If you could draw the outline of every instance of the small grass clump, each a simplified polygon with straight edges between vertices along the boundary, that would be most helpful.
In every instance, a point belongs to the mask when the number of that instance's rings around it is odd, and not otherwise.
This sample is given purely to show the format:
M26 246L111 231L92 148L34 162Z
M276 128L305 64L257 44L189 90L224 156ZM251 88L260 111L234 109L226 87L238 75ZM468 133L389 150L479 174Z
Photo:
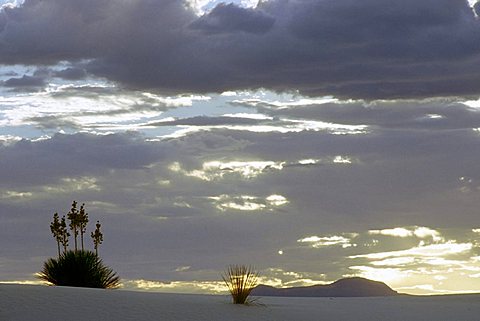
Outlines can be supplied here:
M102 261L93 251L81 250L74 251L70 250L63 253L57 258L51 258L46 261L42 270L38 275L40 279L53 285L62 286L97 288L111 289L116 288L120 285L120 279L112 269L104 265Z
M257 285L259 274L255 271L253 267L249 266L241 265L230 265L222 276L223 280L227 286L232 297L234 304L249 304L254 302L248 298L251 292Z

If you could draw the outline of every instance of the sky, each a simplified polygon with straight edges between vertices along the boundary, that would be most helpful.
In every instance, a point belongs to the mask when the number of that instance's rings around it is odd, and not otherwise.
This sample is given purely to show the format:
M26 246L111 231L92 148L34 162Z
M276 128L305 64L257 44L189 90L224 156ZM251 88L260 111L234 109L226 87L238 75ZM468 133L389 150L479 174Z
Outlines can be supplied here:
M224 2L203 0L33 0L0 2L0 282L34 283L45 259L56 255L57 247L48 227L55 212L65 216L73 200L84 203L90 217L89 234L100 219L105 239L99 250L102 259L120 275L125 289L173 292L220 293L224 290L220 275L229 264L255 265L264 283L283 287L329 283L343 277L360 276L384 282L399 292L418 294L439 294L480 291L480 18L480 3L464 0L281 0Z

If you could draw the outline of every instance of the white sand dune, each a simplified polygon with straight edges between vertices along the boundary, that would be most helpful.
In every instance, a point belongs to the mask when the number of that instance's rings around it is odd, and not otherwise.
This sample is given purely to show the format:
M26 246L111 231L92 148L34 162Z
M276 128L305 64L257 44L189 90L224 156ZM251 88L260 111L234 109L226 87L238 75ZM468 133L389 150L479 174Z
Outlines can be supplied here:
M349 298L281 298L265 297L260 300L265 306L240 306L231 304L227 296L193 295L135 292L116 290L105 290L74 288L0 284L0 321L9 321L142 321L146 320L165 321L222 321L254 320L259 321L344 321L352 320L385 321L393 320L404 321L426 321L430 320L441 321L480 321L480 295L470 295L426 297L407 297Z

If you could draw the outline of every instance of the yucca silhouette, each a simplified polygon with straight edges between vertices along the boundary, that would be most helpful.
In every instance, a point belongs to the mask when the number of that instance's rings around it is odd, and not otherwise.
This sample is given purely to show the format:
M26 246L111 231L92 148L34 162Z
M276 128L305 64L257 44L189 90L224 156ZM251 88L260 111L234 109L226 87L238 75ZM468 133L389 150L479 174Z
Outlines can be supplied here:
M51 258L46 261L42 270L38 275L39 278L53 285L78 287L99 288L117 288L120 284L120 279L112 269L104 265L101 259L92 251L83 250L73 251L69 250L61 254L60 258Z
M254 287L257 285L259 273L255 271L253 267L249 266L241 265L230 265L222 276L223 280L227 286L232 297L234 304L248 304L254 302L248 299L249 296Z

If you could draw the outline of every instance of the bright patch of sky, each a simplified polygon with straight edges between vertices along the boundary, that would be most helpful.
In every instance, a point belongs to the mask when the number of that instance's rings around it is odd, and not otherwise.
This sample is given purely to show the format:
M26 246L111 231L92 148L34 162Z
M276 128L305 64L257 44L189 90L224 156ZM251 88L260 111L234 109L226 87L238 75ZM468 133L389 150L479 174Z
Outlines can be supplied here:
M193 281L183 281L165 282L141 279L139 280L125 280L122 288L146 291L177 293L199 293L228 294L228 289L223 281L207 281L203 280ZM262 272L258 280L260 284L278 287L311 286L312 285L329 283L324 280L325 275L320 273L313 273L289 271L279 268L269 268ZM186 270L180 270L176 272L183 272Z
M206 181L210 181L222 179L232 175L238 175L243 178L248 179L254 178L262 174L271 173L276 171L280 171L286 168L293 167L305 167L318 165L335 164L352 164L352 159L338 155L329 158L319 159L305 159L287 162L288 161L268 161L260 160L242 161L238 160L226 161L208 161L203 164L201 169L185 170L179 162L175 162L169 165L170 170L190 177L194 177Z
M24 1L22 0L0 0L0 7L7 6L17 6L21 4L23 4Z
M301 239L297 240L297 242L302 243L308 243L311 247L316 248L326 247L331 246L341 246L342 248L346 248L354 246L358 246L353 243L350 237L340 236L326 236L322 237L316 236L311 236Z
M414 294L427 294L454 293L460 284L465 292L476 292L470 281L480 272L480 267L472 254L473 243L458 243L451 240L438 244L421 245L400 251L383 252L352 256L351 259L356 260L364 258L368 260L366 264L349 266L357 275L387 283L399 290ZM428 287L418 287L422 284L428 284Z
M129 289L135 289L145 291L165 292L172 293L212 293L217 294L222 293L226 293L228 289L223 281L183 281L165 282L150 280L138 279L140 280L127 280L123 281L122 288Z
M397 227L397 228L378 230L370 230L368 234L377 235L382 235L398 237L404 238L407 237L411 237L415 236L422 239L429 237L433 239L433 241L441 241L443 240L439 232L426 227L415 227L411 228Z
M373 253L361 255L351 255L347 257L350 261L359 263L366 259L361 265L350 264L351 274L345 272L345 276L359 276L388 283L398 291L416 294L439 294L456 293L454 288L461 284L465 292L474 292L475 289L468 285L468 280L480 278L479 256L470 255L474 252L472 243L466 242L461 243L453 240L446 240L439 231L426 227L398 227L381 230L383 236L399 237L404 238L411 237L416 238L431 237L430 241L435 243L418 245L404 250ZM134 288L157 291L192 292L191 286L196 287L198 292L205 291L212 293L225 293L222 284L216 281L181 281L164 283L157 281L135 280L126 280L124 288ZM335 280L326 280L324 274L286 271L280 268L270 268L262 271L261 283L278 287L301 286L330 283ZM309 246L312 250L319 251L325 250L330 247L342 247L346 254L352 251L360 252L365 247L355 242L363 239L367 236L360 233L344 233L339 235L307 236L297 240L297 244L304 244ZM245 195L236 197L225 195L210 198L219 202L219 210L255 211L265 207L258 204L259 198ZM298 251L292 247L276 252L282 256L288 256ZM175 272L184 273L191 270L191 265L186 268L176 268ZM281 199L281 195L271 195L271 199ZM366 235L375 235L377 231L371 231ZM381 241L375 247L383 247ZM433 240L432 235L438 238Z
M151 138L178 137L200 131L219 129L250 131L260 133L273 132L284 133L308 131L328 131L334 134L358 134L366 132L367 126L337 124L319 121L294 119L284 117L277 119L261 113L254 107L261 102L281 109L308 104L330 102L331 98L312 99L290 94L279 94L262 90L254 92L228 92L223 94L163 96L152 93L120 90L115 85L102 80L91 78L72 82L53 77L55 73L66 69L68 65L60 64L47 71L39 70L46 82L45 87L0 87L0 135L11 135L29 138L34 138L60 131L71 133L78 131L97 133L106 132L121 132L129 130L138 131ZM20 81L25 77L35 78L39 71L23 66L11 66L0 76L0 80L5 82L14 79ZM223 117L227 120L232 119L231 125L226 121L225 125L204 125L193 122L189 125L160 125L164 122L173 120L194 119L196 117ZM235 119L258 120L257 124L244 125L235 123ZM93 104L96 110L90 109Z
M277 170L281 170L284 164L283 162L261 161L252 161L248 162L244 161L235 161L227 162L211 161L203 164L202 170L185 171L178 162L171 164L169 168L173 171L182 173L187 176L195 177L204 180L209 181L222 178L228 174L238 174L245 178L252 178L262 174L265 170L269 170L273 169Z
M0 200L6 203L10 203L32 201L40 199L48 199L54 195L58 197L61 195L91 191L97 192L102 189L97 184L97 179L94 177L67 177L60 179L60 181L53 185L46 185L31 187L27 190L7 190L9 189L0 190Z
M382 259L394 257L401 257L410 256L427 258L436 257L440 257L444 256L460 254L465 253L471 250L473 246L471 243L458 243L450 241L450 242L443 243L439 244L421 245L410 249L397 251L386 252L372 253L368 254L351 256L351 258L359 258L378 259Z
M471 5L469 6L473 6L477 1L478 3L478 0L468 0L468 3Z
M258 4L258 0L232 0L228 1L220 0L187 0L188 4L192 7L193 7L195 11L199 16L210 11L211 10L217 5L221 3L233 3L240 6L245 7L254 7Z
M213 201L214 204L217 209L223 212L228 210L249 211L255 211L272 210L276 207L282 206L288 204L288 200L284 196L280 195L271 195L267 197L263 198L254 196L246 195L234 196L223 194L225 195L213 196L208 198Z
M344 276L360 276L379 281L385 282L397 290L415 294L427 294L454 293L459 283L468 292L475 292L476 288L471 279L477 279L480 274L480 260L476 254L476 237L473 233L478 233L477 229L473 229L470 233L466 232L467 238L461 240L449 238L439 230L421 226L387 228L380 230L371 230L366 233L342 233L334 235L316 235L304 236L296 241L296 245L282 248L282 256L308 249L322 253L328 253L330 248L341 247L345 257L344 263L349 265L349 272L345 271ZM395 242L394 238L405 239L401 242Z

